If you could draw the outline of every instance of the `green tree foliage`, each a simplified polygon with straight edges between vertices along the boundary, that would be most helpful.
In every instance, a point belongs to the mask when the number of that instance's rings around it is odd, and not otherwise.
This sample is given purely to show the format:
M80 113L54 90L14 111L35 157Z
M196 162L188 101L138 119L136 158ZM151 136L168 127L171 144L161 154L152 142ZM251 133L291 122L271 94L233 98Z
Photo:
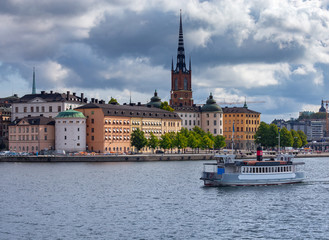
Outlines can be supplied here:
M197 137L196 138L196 133L192 132L190 132L188 139L188 147L192 148L193 151L194 149L198 148L199 144L199 141Z
M216 137L215 135L214 142L214 148L219 150L220 149L226 146L225 137L221 135L217 135Z
M287 128L282 128L280 132L280 145L283 147L289 147L293 146L293 138L291 132L286 129Z
M159 146L166 151L168 149L170 149L171 145L171 139L169 135L168 134L164 134L162 135L161 135L159 143Z
M147 143L147 145L149 148L156 149L154 148L158 147L159 143L159 139L152 133L150 133L150 138Z
M326 119L326 113L320 112L316 112L318 113L313 113L309 115L303 114L299 116L298 120L313 119Z
M108 103L108 104L119 105L118 101L114 98L112 96L110 100Z
M179 149L185 149L188 145L188 141L187 137L182 133L180 132L176 134L175 139L175 146Z
M201 148L204 149L212 149L214 145L214 141L210 138L209 137L206 133L202 138Z
M307 140L307 136L306 135L303 131L299 130L297 132L302 142L302 143L301 147L307 145L308 144Z
M302 145L302 141L299 135L295 130L291 129L290 132L293 138L293 146L292 144L293 148L295 148L296 149L301 147Z
M264 122L261 122L255 134L255 143L258 144L259 144L265 147L268 147L269 145L268 136L269 138L269 125Z
M167 101L163 101L165 102L161 102L160 109L166 110L167 111L174 112L174 109L170 107Z
M277 125L273 124L270 124L268 128L268 133L266 141L267 145L267 147L271 147L272 148L278 145L278 129Z
M196 126L193 128L193 132L194 132L199 136L204 136L206 134L200 127Z
M187 139L189 137L190 133L188 129L186 128L181 128L180 133L183 134Z
M144 135L144 134L145 133L138 128L132 132L131 135L131 145L137 148L138 151L147 145L147 140Z

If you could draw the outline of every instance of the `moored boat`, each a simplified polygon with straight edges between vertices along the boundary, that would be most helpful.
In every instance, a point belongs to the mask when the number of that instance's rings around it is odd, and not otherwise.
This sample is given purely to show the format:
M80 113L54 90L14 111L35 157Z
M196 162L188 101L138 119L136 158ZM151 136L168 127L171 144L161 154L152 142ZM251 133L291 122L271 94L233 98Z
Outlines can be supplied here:
M298 168L305 163L303 162L293 162L293 155L285 154L279 154L276 159L263 160L258 158L258 161L248 160L237 160L234 155L215 155L216 163L204 163L204 167L202 175L200 179L204 181L204 186L237 186L260 185L275 185L282 184L301 183L305 178L305 173Z

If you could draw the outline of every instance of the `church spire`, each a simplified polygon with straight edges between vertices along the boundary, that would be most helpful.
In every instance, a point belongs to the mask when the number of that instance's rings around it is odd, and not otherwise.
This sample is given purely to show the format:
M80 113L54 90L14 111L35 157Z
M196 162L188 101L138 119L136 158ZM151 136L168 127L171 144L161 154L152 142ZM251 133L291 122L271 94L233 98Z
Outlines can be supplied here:
M186 72L185 55L184 44L183 35L182 18L181 9L180 11L180 18L179 35L178 43L177 58L176 71L182 70L182 72Z
M33 81L32 90L32 94L36 94L36 90L35 75L35 69L33 66Z

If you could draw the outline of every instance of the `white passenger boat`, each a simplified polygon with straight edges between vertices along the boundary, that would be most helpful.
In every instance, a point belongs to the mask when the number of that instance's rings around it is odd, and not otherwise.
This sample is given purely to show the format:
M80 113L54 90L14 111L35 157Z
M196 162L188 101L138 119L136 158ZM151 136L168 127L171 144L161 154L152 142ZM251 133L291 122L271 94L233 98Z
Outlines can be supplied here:
M256 161L252 160L237 160L234 155L216 155L215 158L218 163L204 163L204 167L202 175L200 179L204 181L204 186L237 186L260 185L273 185L284 184L299 183L303 181L305 177L305 173L298 168L305 163L303 162L293 162L293 155L285 154L279 154L276 159Z

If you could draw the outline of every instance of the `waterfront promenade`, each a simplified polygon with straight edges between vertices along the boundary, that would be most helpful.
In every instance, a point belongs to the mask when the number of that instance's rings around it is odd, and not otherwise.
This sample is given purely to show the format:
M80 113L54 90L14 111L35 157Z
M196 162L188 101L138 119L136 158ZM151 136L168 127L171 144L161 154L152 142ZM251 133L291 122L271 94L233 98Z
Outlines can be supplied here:
M211 153L202 153L200 154L147 154L125 155L93 155L81 156L59 155L28 156L0 156L0 162L133 162L156 161L187 161L208 160L212 160L215 154ZM300 153L294 156L296 158L308 158L329 157L329 153ZM247 155L245 154L236 154L237 159L256 159L256 154ZM265 153L263 156L264 159L274 158L275 155Z

